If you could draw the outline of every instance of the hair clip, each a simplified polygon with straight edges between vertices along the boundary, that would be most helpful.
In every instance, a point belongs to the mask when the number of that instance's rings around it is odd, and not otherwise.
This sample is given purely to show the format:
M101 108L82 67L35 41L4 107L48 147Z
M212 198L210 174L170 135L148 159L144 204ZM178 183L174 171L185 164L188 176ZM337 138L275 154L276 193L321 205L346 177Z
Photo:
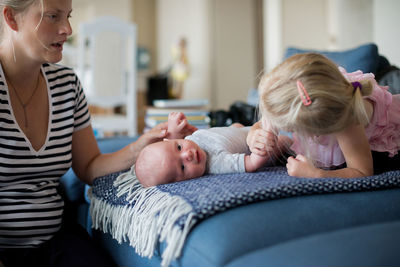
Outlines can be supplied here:
M305 106L309 106L312 102L309 96L307 91L301 81L298 80L297 83L297 87L300 97L302 101Z
M353 95L356 91L358 87L361 91L362 90L362 86L360 82L356 81L357 82L351 82L351 83L353 87Z

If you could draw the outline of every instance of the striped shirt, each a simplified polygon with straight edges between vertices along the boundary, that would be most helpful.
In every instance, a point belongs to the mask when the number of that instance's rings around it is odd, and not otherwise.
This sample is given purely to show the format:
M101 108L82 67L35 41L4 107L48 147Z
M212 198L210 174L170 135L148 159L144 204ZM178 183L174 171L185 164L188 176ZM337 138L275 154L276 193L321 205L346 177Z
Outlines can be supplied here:
M59 178L70 168L72 161L71 151L72 137L73 132L90 126L90 117L85 96L78 78L71 69L54 64L44 64L41 69L46 81L49 101L49 123L47 136L44 145L36 152L17 123L12 110L7 85L2 68L0 74L0 248L18 248L35 247L48 240L60 229L64 205L63 201L57 190L59 183Z

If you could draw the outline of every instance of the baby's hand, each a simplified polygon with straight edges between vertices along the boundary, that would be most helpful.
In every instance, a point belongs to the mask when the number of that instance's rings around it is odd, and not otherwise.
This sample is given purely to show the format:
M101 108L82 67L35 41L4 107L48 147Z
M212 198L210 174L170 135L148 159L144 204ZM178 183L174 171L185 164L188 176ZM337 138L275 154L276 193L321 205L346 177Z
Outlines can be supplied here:
M182 129L186 126L187 122L185 115L181 112L171 112L168 117L168 132L173 133L173 134L181 132Z
M316 178L320 177L318 173L320 169L316 168L305 156L299 154L295 157L297 158L292 157L292 156L288 158L286 166L287 168L288 174L291 176L301 177Z
M248 136L249 137L247 141L250 151L255 154L263 157L268 155L269 153L274 151L277 147L277 136L273 133L270 131L265 130L261 128L255 129L253 134Z
M168 136L166 137L173 139L178 139L183 138L197 130L197 128L189 124L187 120L185 115L181 112L171 112L168 117Z

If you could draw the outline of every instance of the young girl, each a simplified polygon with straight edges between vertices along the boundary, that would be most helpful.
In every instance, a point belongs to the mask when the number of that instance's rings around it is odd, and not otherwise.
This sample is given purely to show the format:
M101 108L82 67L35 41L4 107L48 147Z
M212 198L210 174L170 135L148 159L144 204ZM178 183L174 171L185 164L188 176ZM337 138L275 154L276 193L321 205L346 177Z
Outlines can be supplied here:
M286 60L262 78L259 87L260 101L259 105L262 119L254 125L249 135L248 142L249 146L256 148L252 151L262 155L269 144L260 144L258 137L262 132L282 130L293 133L293 143L291 147L297 156L289 157L286 165L289 175L301 177L340 177L347 178L368 176L377 173L391 169L400 168L400 161L398 151L400 147L400 95L391 95L386 88L378 86L372 73L364 74L360 71L348 74L343 68L339 68L331 61L318 53L295 54Z
M71 0L0 0L0 130L0 265L11 266L113 266L112 262L92 243L87 233L76 225L70 227L63 223L64 202L58 191L59 179L71 166L76 174L86 183L91 184L94 178L129 168L134 163L139 152L146 144L163 139L166 133L166 124L161 125L144 135L135 142L114 153L101 155L93 134L86 99L78 77L71 69L54 64L62 59L63 45L72 31L69 21L72 9Z

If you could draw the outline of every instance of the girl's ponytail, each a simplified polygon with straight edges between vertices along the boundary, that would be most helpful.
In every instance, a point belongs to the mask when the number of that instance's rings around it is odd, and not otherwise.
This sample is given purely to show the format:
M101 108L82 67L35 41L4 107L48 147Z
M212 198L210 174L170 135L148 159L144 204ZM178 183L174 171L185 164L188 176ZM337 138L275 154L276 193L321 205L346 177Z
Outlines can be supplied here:
M371 94L373 89L373 83L369 80L361 80L361 81L349 83L352 88L349 90L353 89L353 106L354 116L355 122L365 126L369 123L369 118L365 108L363 96L367 96Z

